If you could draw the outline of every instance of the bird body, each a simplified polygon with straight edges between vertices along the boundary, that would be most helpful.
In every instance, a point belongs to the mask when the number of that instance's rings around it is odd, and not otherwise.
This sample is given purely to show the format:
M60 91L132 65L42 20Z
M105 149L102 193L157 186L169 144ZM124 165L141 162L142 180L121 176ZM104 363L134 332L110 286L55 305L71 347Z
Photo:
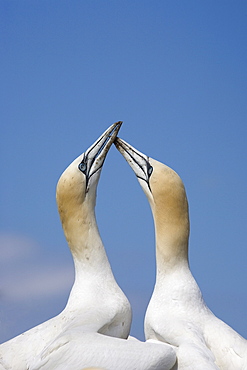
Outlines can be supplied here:
M48 370L52 369L61 370L71 369L76 370L80 370L84 367L90 367L92 366L102 368L106 370L171 370L176 361L176 356L175 352L171 346L163 344L127 340L119 338L115 338L93 332L84 332L83 334L79 328L72 328L60 336L37 356L34 364L30 363L30 370Z
M176 172L164 164L153 159L138 151L121 139L116 138L115 145L133 169L143 190L147 196L153 214L156 239L156 281L153 293L145 315L145 333L146 339L154 339L171 344L177 348L177 364L174 369L189 370L221 369L226 370L247 370L247 341L210 311L203 299L202 294L189 268L188 255L189 225L189 215L188 204L185 189L182 181Z

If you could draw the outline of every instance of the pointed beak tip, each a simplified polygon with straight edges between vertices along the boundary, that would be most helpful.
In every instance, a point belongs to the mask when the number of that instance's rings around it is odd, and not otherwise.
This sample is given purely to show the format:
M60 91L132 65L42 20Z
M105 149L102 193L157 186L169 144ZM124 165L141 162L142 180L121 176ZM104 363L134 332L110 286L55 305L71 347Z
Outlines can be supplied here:
M120 129L123 123L122 121L119 121L114 124L115 131L119 132Z
M114 123L113 126L115 127L119 126L120 128L121 126L123 122L124 121L118 121Z

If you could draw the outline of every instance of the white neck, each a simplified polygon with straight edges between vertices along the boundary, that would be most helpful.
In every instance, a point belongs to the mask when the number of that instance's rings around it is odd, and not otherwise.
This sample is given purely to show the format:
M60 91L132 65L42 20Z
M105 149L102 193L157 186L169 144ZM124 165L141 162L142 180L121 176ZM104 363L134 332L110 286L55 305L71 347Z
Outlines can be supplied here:
M60 214L64 232L70 248L73 257L75 269L75 281L69 298L68 305L73 306L74 301L78 303L86 292L95 284L97 285L97 280L100 279L104 281L110 280L115 281L111 269L102 241L100 237L95 217L94 208L85 200L83 204L74 204L73 208L73 212L67 213L60 210ZM93 289L91 290L94 292L97 290Z

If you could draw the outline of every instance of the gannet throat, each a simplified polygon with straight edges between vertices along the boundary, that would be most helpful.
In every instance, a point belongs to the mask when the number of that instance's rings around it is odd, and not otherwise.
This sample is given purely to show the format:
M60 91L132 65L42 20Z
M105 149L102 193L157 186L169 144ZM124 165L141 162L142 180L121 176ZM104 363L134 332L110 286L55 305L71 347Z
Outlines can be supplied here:
M149 180L151 175L153 171L153 168L151 164L150 165L149 157L130 146L128 143L121 139L117 138L114 142L115 146L124 157L134 171L136 175L140 180L144 180L147 184L150 190L151 191L152 191L150 187Z

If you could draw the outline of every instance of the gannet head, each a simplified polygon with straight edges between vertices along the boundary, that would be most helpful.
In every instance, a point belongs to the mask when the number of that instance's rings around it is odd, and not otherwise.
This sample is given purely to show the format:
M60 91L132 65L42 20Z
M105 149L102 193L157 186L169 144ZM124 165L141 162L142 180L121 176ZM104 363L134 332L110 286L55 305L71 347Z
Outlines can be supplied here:
M117 122L112 125L83 153L74 160L66 169L62 174L58 182L56 192L56 197L58 209L65 234L68 240L68 229L72 230L71 224L75 222L76 219L83 224L90 221L91 216L94 215L94 210L96 199L96 190L103 164L110 147L114 141L121 126L122 122Z
M159 161L155 160L140 152L120 138L116 138L114 144L129 164L135 173L141 186L149 201L154 218L156 233L156 242L158 248L168 255L169 249L172 254L187 254L187 249L189 233L189 225L188 204L185 189L182 181L178 174L169 167Z

